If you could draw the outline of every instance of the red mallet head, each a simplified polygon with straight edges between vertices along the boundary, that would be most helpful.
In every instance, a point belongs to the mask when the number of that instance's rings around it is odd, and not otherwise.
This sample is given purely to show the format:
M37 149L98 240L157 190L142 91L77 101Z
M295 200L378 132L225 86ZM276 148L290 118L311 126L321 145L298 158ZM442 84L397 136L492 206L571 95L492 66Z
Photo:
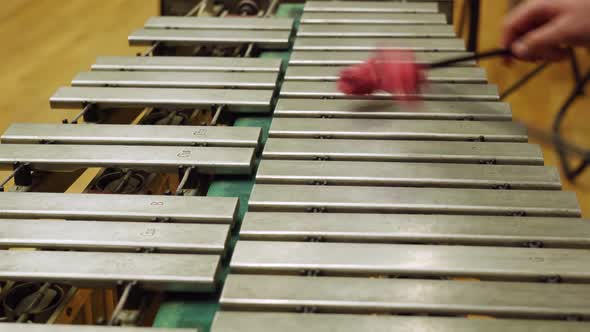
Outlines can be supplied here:
M419 87L425 81L424 68L416 63L415 58L413 53L405 51L396 51L380 50L372 57L362 64L350 67L342 71L338 83L338 87L341 92L350 95L365 95L373 93L377 91L383 91L391 93L394 97L403 100L414 99L418 97Z

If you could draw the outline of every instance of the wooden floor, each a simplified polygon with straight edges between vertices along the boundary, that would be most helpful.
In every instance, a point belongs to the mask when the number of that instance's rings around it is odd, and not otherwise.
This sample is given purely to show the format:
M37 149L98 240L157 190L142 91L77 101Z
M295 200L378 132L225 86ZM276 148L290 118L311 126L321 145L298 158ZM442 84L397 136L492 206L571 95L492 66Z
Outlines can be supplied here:
M140 27L148 17L158 12L158 0L65 1L59 0L4 0L0 9L0 38L4 43L0 58L0 131L4 131L7 125L14 122L58 122L65 117L73 117L77 111L58 111L49 109L48 98L59 86L67 85L77 72L87 70L97 55L133 55L139 50L128 47L126 37L134 29ZM535 127L548 128L559 105L565 98L571 86L571 74L568 64L556 64L521 90L518 94L510 98L515 118ZM480 49L496 48L500 35L501 18L507 10L507 0L482 1L482 27L480 35ZM590 149L590 98L586 98L576 104L566 123L567 136ZM532 64L515 64L508 68L498 61L488 61L482 64L487 69L490 80L502 90L532 68ZM585 216L590 217L590 171L575 185L564 183L566 190L576 190ZM550 146L545 146L544 151L548 165L556 165L557 160ZM580 51L585 69L590 62L587 52ZM458 0L457 12L461 6Z

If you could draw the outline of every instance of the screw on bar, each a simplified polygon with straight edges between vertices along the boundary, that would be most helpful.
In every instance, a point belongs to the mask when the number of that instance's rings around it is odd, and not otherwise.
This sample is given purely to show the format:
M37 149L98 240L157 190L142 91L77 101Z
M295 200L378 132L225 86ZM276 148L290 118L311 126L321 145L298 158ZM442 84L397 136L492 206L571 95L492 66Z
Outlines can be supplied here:
M189 178L191 173L195 168L196 167L192 166L188 168L187 168L184 173L182 178L174 194L178 196L182 194L183 187L185 186Z
M28 165L28 164L23 163L19 163L17 167L13 169L13 170L0 184L0 192L4 192L5 190L5 186L9 181L15 177L15 175Z
M113 310L111 318L107 324L109 326L113 326L117 324L118 324L118 317L123 308L127 301L132 288L137 284L137 281L133 281L126 284L123 292L114 310Z

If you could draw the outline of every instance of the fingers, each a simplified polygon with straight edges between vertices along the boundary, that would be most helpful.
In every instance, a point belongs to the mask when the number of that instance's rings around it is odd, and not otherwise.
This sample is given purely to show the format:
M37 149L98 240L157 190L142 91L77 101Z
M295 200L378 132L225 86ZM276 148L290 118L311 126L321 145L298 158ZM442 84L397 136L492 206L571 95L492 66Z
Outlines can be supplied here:
M558 15L559 9L553 0L530 0L516 8L506 19L504 24L502 45L508 49L512 44L512 43L531 30L542 25Z
M560 17L542 26L527 33L520 39L515 42L512 46L513 53L519 58L526 59L538 58L550 60L550 58L556 58L562 56L559 51L562 44L569 42L568 24L567 17Z

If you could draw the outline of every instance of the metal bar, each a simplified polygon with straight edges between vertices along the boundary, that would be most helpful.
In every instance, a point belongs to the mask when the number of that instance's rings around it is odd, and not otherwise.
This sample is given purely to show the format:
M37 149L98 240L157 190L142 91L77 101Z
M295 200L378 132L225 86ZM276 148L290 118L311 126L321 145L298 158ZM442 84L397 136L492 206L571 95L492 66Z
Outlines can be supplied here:
M375 53L372 51L327 51L292 51L289 63L291 65L308 65L313 66L340 65L350 65L359 64L365 61ZM465 52L417 52L415 55L417 64L429 64L457 56L466 56L472 54ZM457 67L464 66L469 66L471 67L476 65L476 61L468 61L452 65Z
M293 50L302 51L375 51L379 49L404 50L425 51L465 51L464 43L461 39L455 38L434 38L430 39L410 38L355 38L351 37L333 38L298 37L293 46Z
M487 83L486 70L478 67L450 67L428 70L426 73L426 81L440 83ZM290 81L336 81L340 78L340 74L347 66L328 66L324 67L312 66L289 66L285 75L285 80Z
M253 43L264 49L283 49L289 47L291 31L281 30L245 30L241 29L225 30L214 30L174 29L139 29L132 32L128 39L130 45L135 46L144 46L149 45L155 42L160 42L169 45L213 45L220 46L224 45L231 46Z
M120 281L127 282L137 281L141 286L150 289L176 291L187 291L194 292L214 290L220 258L216 255L190 255L130 253L111 253L56 251L42 251L0 250L0 278L6 280L56 282L88 287L115 285Z
M543 165L544 161L540 147L536 145L520 143L445 142L427 141L387 141L365 140L344 140L292 139L270 138L266 142L262 158L269 159L300 160L329 160L352 161L372 161L450 163L528 165Z
M499 101L498 89L496 85L486 84L462 84L432 83L422 87L421 91L409 96L429 100L444 100L467 101ZM392 94L385 92L377 92L371 95L361 96L355 96L347 95L338 89L336 82L316 82L294 81L285 81L279 95L284 98L326 98L349 99L391 99L401 96L401 94Z
M446 18L444 14L434 13L386 13L356 12L352 13L348 12L339 13L321 12L304 12L301 18L301 24L442 24L447 24Z
M305 3L304 12L351 12L355 13L362 12L387 13L387 12L396 13L438 13L438 7L436 3L417 3L395 2L369 1L309 1Z
M418 110L414 107L389 101L371 100L343 100L293 99L285 98L279 100L273 113L275 117L298 117L307 118L311 117L322 118L349 118L404 119L443 120L474 120L497 121L512 121L510 105L506 103L478 101L470 102L438 101L422 101Z
M253 89L274 89L277 83L278 73L226 72L153 72L93 71L91 72L80 72L72 81L72 86L123 87L174 88L230 88Z
M200 173L219 174L251 174L254 168L254 148L202 147L135 146L103 145L65 145L43 144L0 144L0 165L7 165L11 167L16 162L29 163L34 170L69 171L89 167L119 167L152 170L163 172L176 171L180 166L187 167L197 167Z
M586 220L571 218L553 218L482 216L410 215L384 214L330 214L272 213L248 212L240 229L240 240L282 241L310 241L314 240L330 242L359 243L394 243L427 244L470 245L489 246L569 248L590 248L590 223Z
M356 119L330 119L274 118L268 136L275 138L328 138L402 140L428 140L451 141L467 141L472 140L518 142L527 142L526 128L519 124L505 121L497 122L425 120L418 121L410 120Z
M421 314L448 315L481 314L502 317L545 318L562 319L566 317L590 317L590 298L580 295L590 293L590 285L553 284L510 282L479 282L391 279L348 278L334 277L315 277L230 275L226 280L220 301L223 308L234 310L253 310L292 311L309 309L317 312Z
M193 57L171 56L142 57L124 56L101 56L96 58L96 63L92 65L92 70L106 70L137 71L197 71L228 72L279 72L282 59L258 58L210 57Z
M258 241L248 241L240 240L237 244L232 256L230 267L233 273L260 274L301 274L310 271L317 275L342 276L381 276L404 277L468 277L487 280L528 281L545 281L554 278L563 282L574 283L587 283L590 279L590 250L568 249L499 248L493 247L398 244L332 243Z
M558 168L541 166L485 165L436 164L422 163L357 162L353 161L325 161L263 160L259 165L255 183L268 184L309 184L358 186L413 187L468 188L495 189L499 188L508 189L561 190Z
M30 248L101 251L137 251L147 249L159 252L180 252L202 254L222 254L229 234L229 225L201 224L160 223L128 222L86 221L74 220L70 221L58 220L10 219L0 219L0 247L7 248L21 247Z
M94 125L41 124L24 123L12 123L2 135L0 139L3 144L10 143L31 144L49 142L56 144L84 144L107 145L151 145L158 146L162 145L185 146L195 145L229 147L257 147L260 142L261 134L261 128L234 127L187 126L159 125L110 125L106 124Z
M0 194L0 218L46 218L92 220L123 221L143 221L166 220L175 222L232 224L237 212L238 202L237 198L215 197L144 195L88 194L37 193L29 192L6 192Z
M372 187L332 186L278 185L256 184L250 197L249 210L257 212L324 212L375 213L449 214L474 215L522 215L552 217L580 217L580 209L574 192L549 191L503 190L428 188L394 188Z
M4 330L14 332L75 332L79 331L84 332L112 332L115 328L103 326L79 325L72 325L38 324L28 323L24 324L8 323L0 323L0 330ZM197 332L197 329L190 329L184 328L180 329L170 328L135 327L134 327L117 327L116 332Z
M103 107L136 108L152 107L157 108L192 108L216 105L226 105L234 111L255 111L266 112L270 110L273 91L265 90L242 90L220 89L195 89L129 88L89 87L60 87L50 99L51 108L79 108L88 103L93 103Z
M376 25L344 24L302 24L298 30L297 37L393 37L432 38L452 38L456 36L452 25Z
M293 19L274 17L191 17L169 16L155 16L148 19L144 27L150 29L180 29L229 30L284 30L289 31L293 28Z
M530 331L541 332L584 332L588 330L590 324L582 322L551 321L545 320L487 319L449 318L441 317L418 317L379 315L322 314L274 313L248 312L235 312L221 311L216 314L211 331L216 332L269 332L273 331L296 332L300 331L319 332L337 331L344 332L370 331L375 332L451 332L464 331L495 332L499 331L510 332L526 332Z

